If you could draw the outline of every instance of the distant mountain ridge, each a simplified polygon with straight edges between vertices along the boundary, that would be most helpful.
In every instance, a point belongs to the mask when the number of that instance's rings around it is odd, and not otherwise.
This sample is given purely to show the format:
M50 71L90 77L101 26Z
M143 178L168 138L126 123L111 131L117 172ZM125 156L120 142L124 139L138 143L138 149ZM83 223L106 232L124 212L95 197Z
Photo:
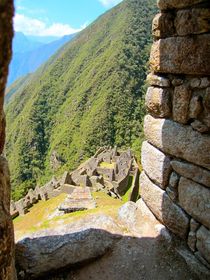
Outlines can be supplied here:
M142 121L145 113L144 108L145 81L150 48L152 40L151 35L151 25L152 19L156 13L156 0L126 0L101 16L93 23L81 32L71 41L67 43L34 73L12 85L15 94L6 107L7 132L6 155L10 164L13 199L17 200L27 193L28 188L33 188L38 184L42 185L54 175L59 176L66 170L73 170L83 161L93 155L100 146L112 146L116 145L120 148L130 148L140 157L141 141L143 140ZM59 165L54 166L55 161L59 161Z
M13 43L13 56L9 68L8 86L12 84L15 80L23 76L33 72L43 63L47 61L57 50L67 42L74 38L75 34L63 36L62 38L56 40L49 43L45 43L41 42L33 41L22 33L16 31ZM38 37L34 37L34 39L38 40Z

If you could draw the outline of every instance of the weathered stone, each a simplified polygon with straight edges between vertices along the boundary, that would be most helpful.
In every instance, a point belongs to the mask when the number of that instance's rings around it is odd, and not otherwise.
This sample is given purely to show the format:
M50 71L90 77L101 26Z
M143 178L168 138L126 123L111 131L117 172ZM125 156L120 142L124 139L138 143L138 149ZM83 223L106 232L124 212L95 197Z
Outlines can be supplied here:
M142 146L142 154L141 156L143 169L149 176L154 182L162 188L165 189L168 184L169 180L170 173L172 169L170 163L170 158L166 156L159 150L145 141Z
M192 5L200 3L205 2L204 0L158 0L158 7L162 10L172 9L177 8L183 8L192 6Z
M177 190L171 187L167 187L166 190L166 191L168 195L171 199L172 201L176 202L178 197L178 193Z
M208 171L198 166L188 163L175 160L172 160L171 163L172 168L179 174L182 176L187 178L204 185L208 187L210 187L210 171Z
M144 132L147 140L153 145L157 147L164 152L176 157L184 159L188 161L204 167L210 170L210 156L209 152L210 148L210 137L193 130L190 126L185 126L172 121L171 120L157 119L147 114L144 121Z
M60 184L61 186L67 184L72 184L71 174L70 176L69 172L65 171L60 181Z
M148 111L153 115L159 117L169 117L171 113L171 99L170 92L168 89L164 89L156 87L149 87L147 91L145 100Z
M190 102L189 109L189 118L196 119L200 113L201 113L203 108L202 107L202 100L200 96L193 96Z
M199 34L206 33L210 31L210 24L209 20L210 16L210 10L206 8L197 8L195 9L191 9L181 10L177 11L177 12L175 20L175 25L176 31L179 36L184 36L192 34Z
M18 266L25 274L25 279L34 279L54 271L77 264L86 263L86 262L102 256L113 247L115 240L119 239L121 231L112 218L103 215L95 216L91 215L86 218L74 223L69 228L69 225L63 225L62 227L54 229L50 229L30 235L29 237L19 241L16 246L16 261Z
M140 185L142 198L146 204L157 218L159 220L165 225L174 233L183 238L186 238L189 226L189 219L182 209L175 204L168 196L164 191L150 181L146 174L142 171L140 178Z
M210 208L209 204L210 198L210 189L206 188L201 185L183 177L180 178L178 190L179 196L179 203L182 208L195 219L207 227L210 228Z
M190 221L190 231L192 232L196 232L200 225L199 223L192 218Z
M118 218L126 227L132 231L138 231L139 227L140 229L142 225L142 220L138 218L142 215L140 214L140 209L139 209L137 204L131 201L126 203L121 207L120 208L118 212Z
M178 174L176 172L172 172L170 177L169 184L171 187L176 188L178 187L178 183L180 178Z
M155 38L162 38L169 37L175 35L174 21L174 17L173 14L167 13L159 13L161 14L157 14L153 20L152 29L152 33Z
M195 121L191 123L192 128L197 131L201 133L205 133L209 131L209 130L208 126L207 126L198 120L195 120Z
M210 78L205 77L201 79L201 83L199 88L206 88L210 86Z
M159 73L183 74L202 75L206 75L206 73L210 73L210 47L209 49L210 34L206 34L202 35L196 35L192 37L172 37L164 39L160 39L153 44L151 51L150 60L150 64L153 71Z
M197 252L194 254L185 247L187 246L180 246L176 248L177 253L181 256L182 256L185 261L190 269L192 271L197 275L198 279L203 280L209 280L210 278L210 273L209 269L200 262L197 258L197 255L196 257L194 256L198 253Z
M210 265L206 260L201 254L199 251L197 251L194 253L196 257L201 263L205 265L206 269L207 267L209 272L210 270ZM199 278L202 280L203 280L203 278ZM207 279L209 280L209 278Z
M172 80L172 84L174 87L182 85L184 83L183 79L177 78L176 78Z
M190 249L194 252L196 251L196 236L195 232L191 232L190 230L188 237L187 243Z
M151 74L148 74L147 78L147 82L150 86L154 86L165 87L163 88L167 87L170 87L170 80L168 78L161 76L150 73Z
M19 215L23 216L24 215L28 212L27 206L26 205L24 199L21 199L15 203L16 208L19 213Z
M208 230L203 226L201 226L199 230L198 230L196 235L197 237L197 241L196 246L199 251L204 258L210 263L210 231Z
M199 78L194 78L190 80L190 87L194 89L195 88L199 88L201 83L201 79Z
M173 100L173 119L178 122L184 124L186 124L188 120L188 112L191 95L192 94L191 91L188 86L182 85L181 86L175 87L174 91Z

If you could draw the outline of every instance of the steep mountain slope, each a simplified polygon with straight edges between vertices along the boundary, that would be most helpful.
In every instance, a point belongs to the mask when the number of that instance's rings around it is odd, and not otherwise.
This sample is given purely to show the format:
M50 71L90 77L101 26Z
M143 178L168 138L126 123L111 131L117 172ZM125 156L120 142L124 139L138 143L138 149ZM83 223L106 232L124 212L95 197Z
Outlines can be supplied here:
M9 70L8 85L9 85L14 82L17 78L21 77L26 74L34 72L41 64L45 62L62 46L67 42L74 38L75 34L71 34L73 35L66 35L59 39L54 41L47 44L43 44L43 42L41 45L33 46L33 50L27 51L21 51L15 52L15 45L14 47L14 51L11 63L10 64ZM28 38L24 36L26 39ZM30 42L29 40L26 41Z
M144 83L151 40L150 31L152 18L156 11L155 0L126 0L102 16L90 26L80 33L74 40L67 44L42 67L34 74L30 75L30 82L21 87L6 108L7 122L7 139L6 152L10 164L13 192L13 198L18 199L25 193L28 187L43 183L54 174L60 174L66 169L70 170L76 167L82 161L93 154L98 147L105 145L117 145L121 147L131 147L140 154L140 144L142 137L142 120L144 113L143 103L144 89Z

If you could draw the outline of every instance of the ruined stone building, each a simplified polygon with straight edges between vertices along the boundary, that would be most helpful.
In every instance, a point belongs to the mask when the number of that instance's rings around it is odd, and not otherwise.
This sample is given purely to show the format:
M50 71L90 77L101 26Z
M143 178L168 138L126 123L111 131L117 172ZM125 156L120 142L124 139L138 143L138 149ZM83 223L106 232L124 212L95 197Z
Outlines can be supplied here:
M208 269L210 265L210 120L210 2L206 0L159 0L158 5L161 11L155 18L153 22L153 29L154 43L152 47L150 61L151 73L148 77L149 87L146 96L146 106L149 114L145 117L144 130L146 139L142 147L142 159L143 171L140 178L140 184L142 199L158 219L173 233L183 239L197 260ZM10 200L10 188L8 167L5 159L0 157L0 279L8 280L16 279L14 271L14 249L13 228L9 212ZM0 127L0 152L3 152L5 136L5 123L3 109L4 92L11 53L13 4L12 0L0 0Z

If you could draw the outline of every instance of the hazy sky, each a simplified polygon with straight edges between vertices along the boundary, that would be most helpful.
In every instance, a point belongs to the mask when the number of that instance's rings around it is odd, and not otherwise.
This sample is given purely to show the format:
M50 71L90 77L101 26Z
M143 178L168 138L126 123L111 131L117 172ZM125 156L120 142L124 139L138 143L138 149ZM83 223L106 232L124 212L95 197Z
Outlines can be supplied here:
M122 1L123 0L15 0L16 13L15 15L14 22L15 30L23 32L27 35L50 36L62 36L68 34L74 33L82 29L95 20L98 16L104 12Z

